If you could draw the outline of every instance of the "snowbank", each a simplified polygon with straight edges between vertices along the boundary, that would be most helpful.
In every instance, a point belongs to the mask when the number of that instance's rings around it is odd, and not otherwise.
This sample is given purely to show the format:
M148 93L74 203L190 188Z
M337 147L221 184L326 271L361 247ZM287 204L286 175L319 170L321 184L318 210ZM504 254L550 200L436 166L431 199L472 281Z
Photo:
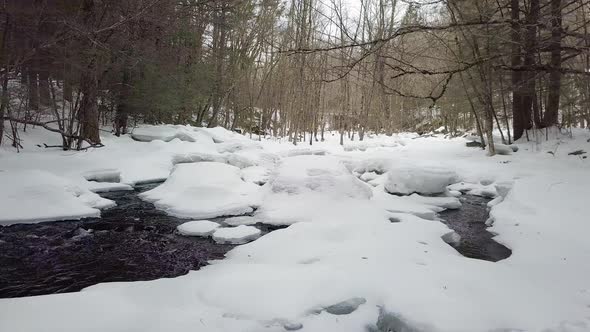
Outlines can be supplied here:
M589 330L590 280L590 253L587 235L590 231L585 205L590 194L590 165L587 160L567 153L588 147L588 132L575 132L575 139L564 138L544 143L518 143L519 152L508 156L487 157L484 150L465 148L465 139L403 135L367 137L367 150L345 151L338 143L338 136L326 133L326 140L309 150L271 140L250 144L237 134L215 128L192 130L206 139L136 142L127 137L117 138L104 137L107 147L82 153L37 149L29 145L32 133L23 134L29 151L18 154L1 150L1 209L20 217L56 217L66 212L97 213L86 180L79 174L98 169L120 170L122 184L159 177L170 177L163 185L144 195L168 212L190 217L253 213L252 217L227 218L227 224L238 225L260 222L291 224L229 251L225 259L181 277L143 282L98 284L78 293L0 300L0 331L174 331L205 330L209 332L236 331L364 331L369 327L413 331L459 332L523 331L583 332ZM451 229L436 220L438 210L460 207L456 196L462 193L501 197L490 204L495 239L512 249L512 257L496 263L464 258L442 239ZM239 155L253 161L256 166L240 168L223 163L203 162L172 165L172 157L185 154ZM440 192L449 184L448 198L419 195L395 196L384 191L386 184L401 193ZM54 199L65 204L56 211L50 209ZM396 147L381 144L393 140L400 142ZM446 235L447 241L457 240L456 235ZM463 181L452 185L455 174ZM17 170L33 174L16 176ZM216 231L236 231L241 226ZM267 153L274 156L268 161L262 156ZM266 185L256 185L258 177Z
M113 202L103 198L94 193L80 187L68 180L45 171L37 170L35 171L16 171L0 172L0 221L0 225L8 225L16 223L33 223L52 220L69 220L100 216L99 209L113 206Z

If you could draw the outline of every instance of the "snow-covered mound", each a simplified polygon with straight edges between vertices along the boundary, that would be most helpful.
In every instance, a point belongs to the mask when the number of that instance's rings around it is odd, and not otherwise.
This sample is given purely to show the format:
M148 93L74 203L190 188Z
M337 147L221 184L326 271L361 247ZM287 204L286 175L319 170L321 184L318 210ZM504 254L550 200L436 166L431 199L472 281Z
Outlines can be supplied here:
M415 166L406 165L399 167L395 167L389 170L387 183L385 184L385 188L389 193L405 195L416 193L429 195L432 194L437 194L445 192L447 186L458 181L459 177L455 172L446 168L429 166Z
M232 227L220 228L215 230L212 236L214 241L218 243L242 244L254 240L260 236L261 232L260 230L252 226L240 225L236 227Z
M212 234L220 225L217 223L207 220L196 220L194 221L190 221L177 226L177 229L180 234L187 236L208 236Z
M371 197L371 191L367 186L352 175L337 158L325 156L297 156L283 159L283 163L279 167L277 171L277 175L272 181L271 188L274 193L303 194L311 192L340 197L360 198L367 199Z
M336 209L338 204L345 204L345 200L354 199L368 200L372 195L371 188L351 174L339 158L328 156L303 155L284 158L270 181L263 204L256 215L265 223L282 224L289 224L300 221L307 221L314 213L313 209Z
M156 207L171 215L183 218L205 219L220 216L240 215L252 212L260 203L259 186L242 180L239 168L222 163L212 162L201 162L203 163L180 164L175 166L169 178L163 184L152 190L141 194L142 198L154 203Z
M87 217L96 217L100 215L99 209L113 206L113 202L83 188L66 179L44 171L36 170L34 171L18 171L0 172L0 225L8 225L16 223L33 223L52 220L64 220L79 219Z
M196 142L197 138L194 131L187 126L175 125L162 125L158 126L143 126L132 129L131 137L137 141L146 142L150 142L154 140L160 140L165 142L169 142L175 139L188 142Z

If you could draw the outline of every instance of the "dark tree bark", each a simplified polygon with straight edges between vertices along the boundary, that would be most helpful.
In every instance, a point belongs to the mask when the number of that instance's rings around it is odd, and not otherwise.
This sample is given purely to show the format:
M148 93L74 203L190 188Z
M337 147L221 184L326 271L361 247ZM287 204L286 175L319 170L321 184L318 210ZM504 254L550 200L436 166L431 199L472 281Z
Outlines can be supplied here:
M97 94L98 86L98 82L95 71L94 65L91 64L86 70L88 71L83 76L81 82L81 91L83 95L82 98L79 111L80 137L78 141L78 148L82 148L83 141L86 140L92 144L100 144L99 125L98 98Z
M524 45L524 65L525 69L523 96L523 109L524 129L532 129L531 115L534 115L535 125L538 127L542 127L538 110L536 91L536 72L533 67L535 66L535 53L537 45L537 28L540 11L540 5L539 0L531 0L529 12L527 13L526 20L526 31Z
M115 135L119 136L127 133L127 128L129 112L129 108L127 100L129 96L130 92L129 83L130 83L128 66L126 63L123 69L123 75L119 93L115 117Z
M523 135L525 127L525 122L522 93L522 71L512 71L511 75L512 87L512 102L513 124L513 136L514 140L518 140ZM521 66L521 40L519 18L520 20L520 7L519 0L511 0L511 42L512 46L511 55L511 66L514 68Z
M214 91L212 95L212 108L213 108L211 117L208 123L208 127L215 127L217 124L217 118L221 109L224 94L223 90L224 84L223 62L225 57L226 39L227 32L226 29L226 11L225 7L222 7L218 15L214 34L215 41L216 81L214 87Z
M561 80L561 74L560 69L562 60L561 53L561 41L562 37L561 28L562 23L561 0L551 0L551 20L552 26L550 47L551 51L550 70L549 74L548 93L546 109L544 117L544 126L550 126L557 125L558 119L558 114L560 98Z

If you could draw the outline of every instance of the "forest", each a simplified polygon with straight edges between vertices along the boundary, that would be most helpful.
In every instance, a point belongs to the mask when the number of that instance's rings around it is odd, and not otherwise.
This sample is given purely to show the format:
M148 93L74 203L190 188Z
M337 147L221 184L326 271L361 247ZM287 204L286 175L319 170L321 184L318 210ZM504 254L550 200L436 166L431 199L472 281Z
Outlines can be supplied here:
M289 138L294 144L320 140L326 128L362 140L366 132L387 133L410 131L426 132L443 126L452 136L471 131L490 141L489 151L494 154L491 132L497 127L507 145L523 136L543 136L545 128L586 127L590 121L589 38L588 27L590 4L585 0L459 1L354 0L351 5L340 0L210 0L98 1L16 0L3 3L0 61L2 68L2 102L0 114L7 121L2 138L18 148L19 125L39 125L62 134L64 149L100 146L100 129L111 125L115 134L123 134L137 123L172 123L225 128Z
M590 0L1 0L0 5L0 332L590 332L590 226L587 209L590 187Z

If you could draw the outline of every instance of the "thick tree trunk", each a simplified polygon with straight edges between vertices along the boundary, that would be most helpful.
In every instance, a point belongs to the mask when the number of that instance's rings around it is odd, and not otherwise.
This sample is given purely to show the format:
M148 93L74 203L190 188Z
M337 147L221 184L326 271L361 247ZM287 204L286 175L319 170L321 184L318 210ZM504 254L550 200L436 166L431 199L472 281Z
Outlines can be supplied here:
M552 30L550 47L551 49L551 54L549 80L548 88L549 88L547 100L546 111L544 117L544 122L545 126L550 126L557 125L560 96L561 80L561 73L560 69L562 60L561 53L561 41L562 37L561 28L562 23L561 6L561 0L551 0L551 14Z
M525 120L523 104L522 89L522 71L513 70L511 74L512 90L512 102L513 124L513 136L514 140L518 140L523 135L525 127ZM520 7L519 0L511 0L511 42L512 46L511 55L511 66L514 68L521 66L521 34L519 21L520 11Z
M100 144L99 125L99 119L97 98L98 82L92 64L82 78L81 85L82 98L80 106L78 119L80 127L79 139L77 145L78 149L82 147L83 140L85 140L92 144Z
M532 129L532 121L531 116L534 115L535 125L538 127L542 127L538 111L536 91L536 72L533 68L535 64L535 53L537 45L537 27L540 11L540 5L539 0L530 0L530 8L526 18L526 23L527 27L526 32L526 37L524 43L524 56L525 78L523 93L523 109L524 129Z

